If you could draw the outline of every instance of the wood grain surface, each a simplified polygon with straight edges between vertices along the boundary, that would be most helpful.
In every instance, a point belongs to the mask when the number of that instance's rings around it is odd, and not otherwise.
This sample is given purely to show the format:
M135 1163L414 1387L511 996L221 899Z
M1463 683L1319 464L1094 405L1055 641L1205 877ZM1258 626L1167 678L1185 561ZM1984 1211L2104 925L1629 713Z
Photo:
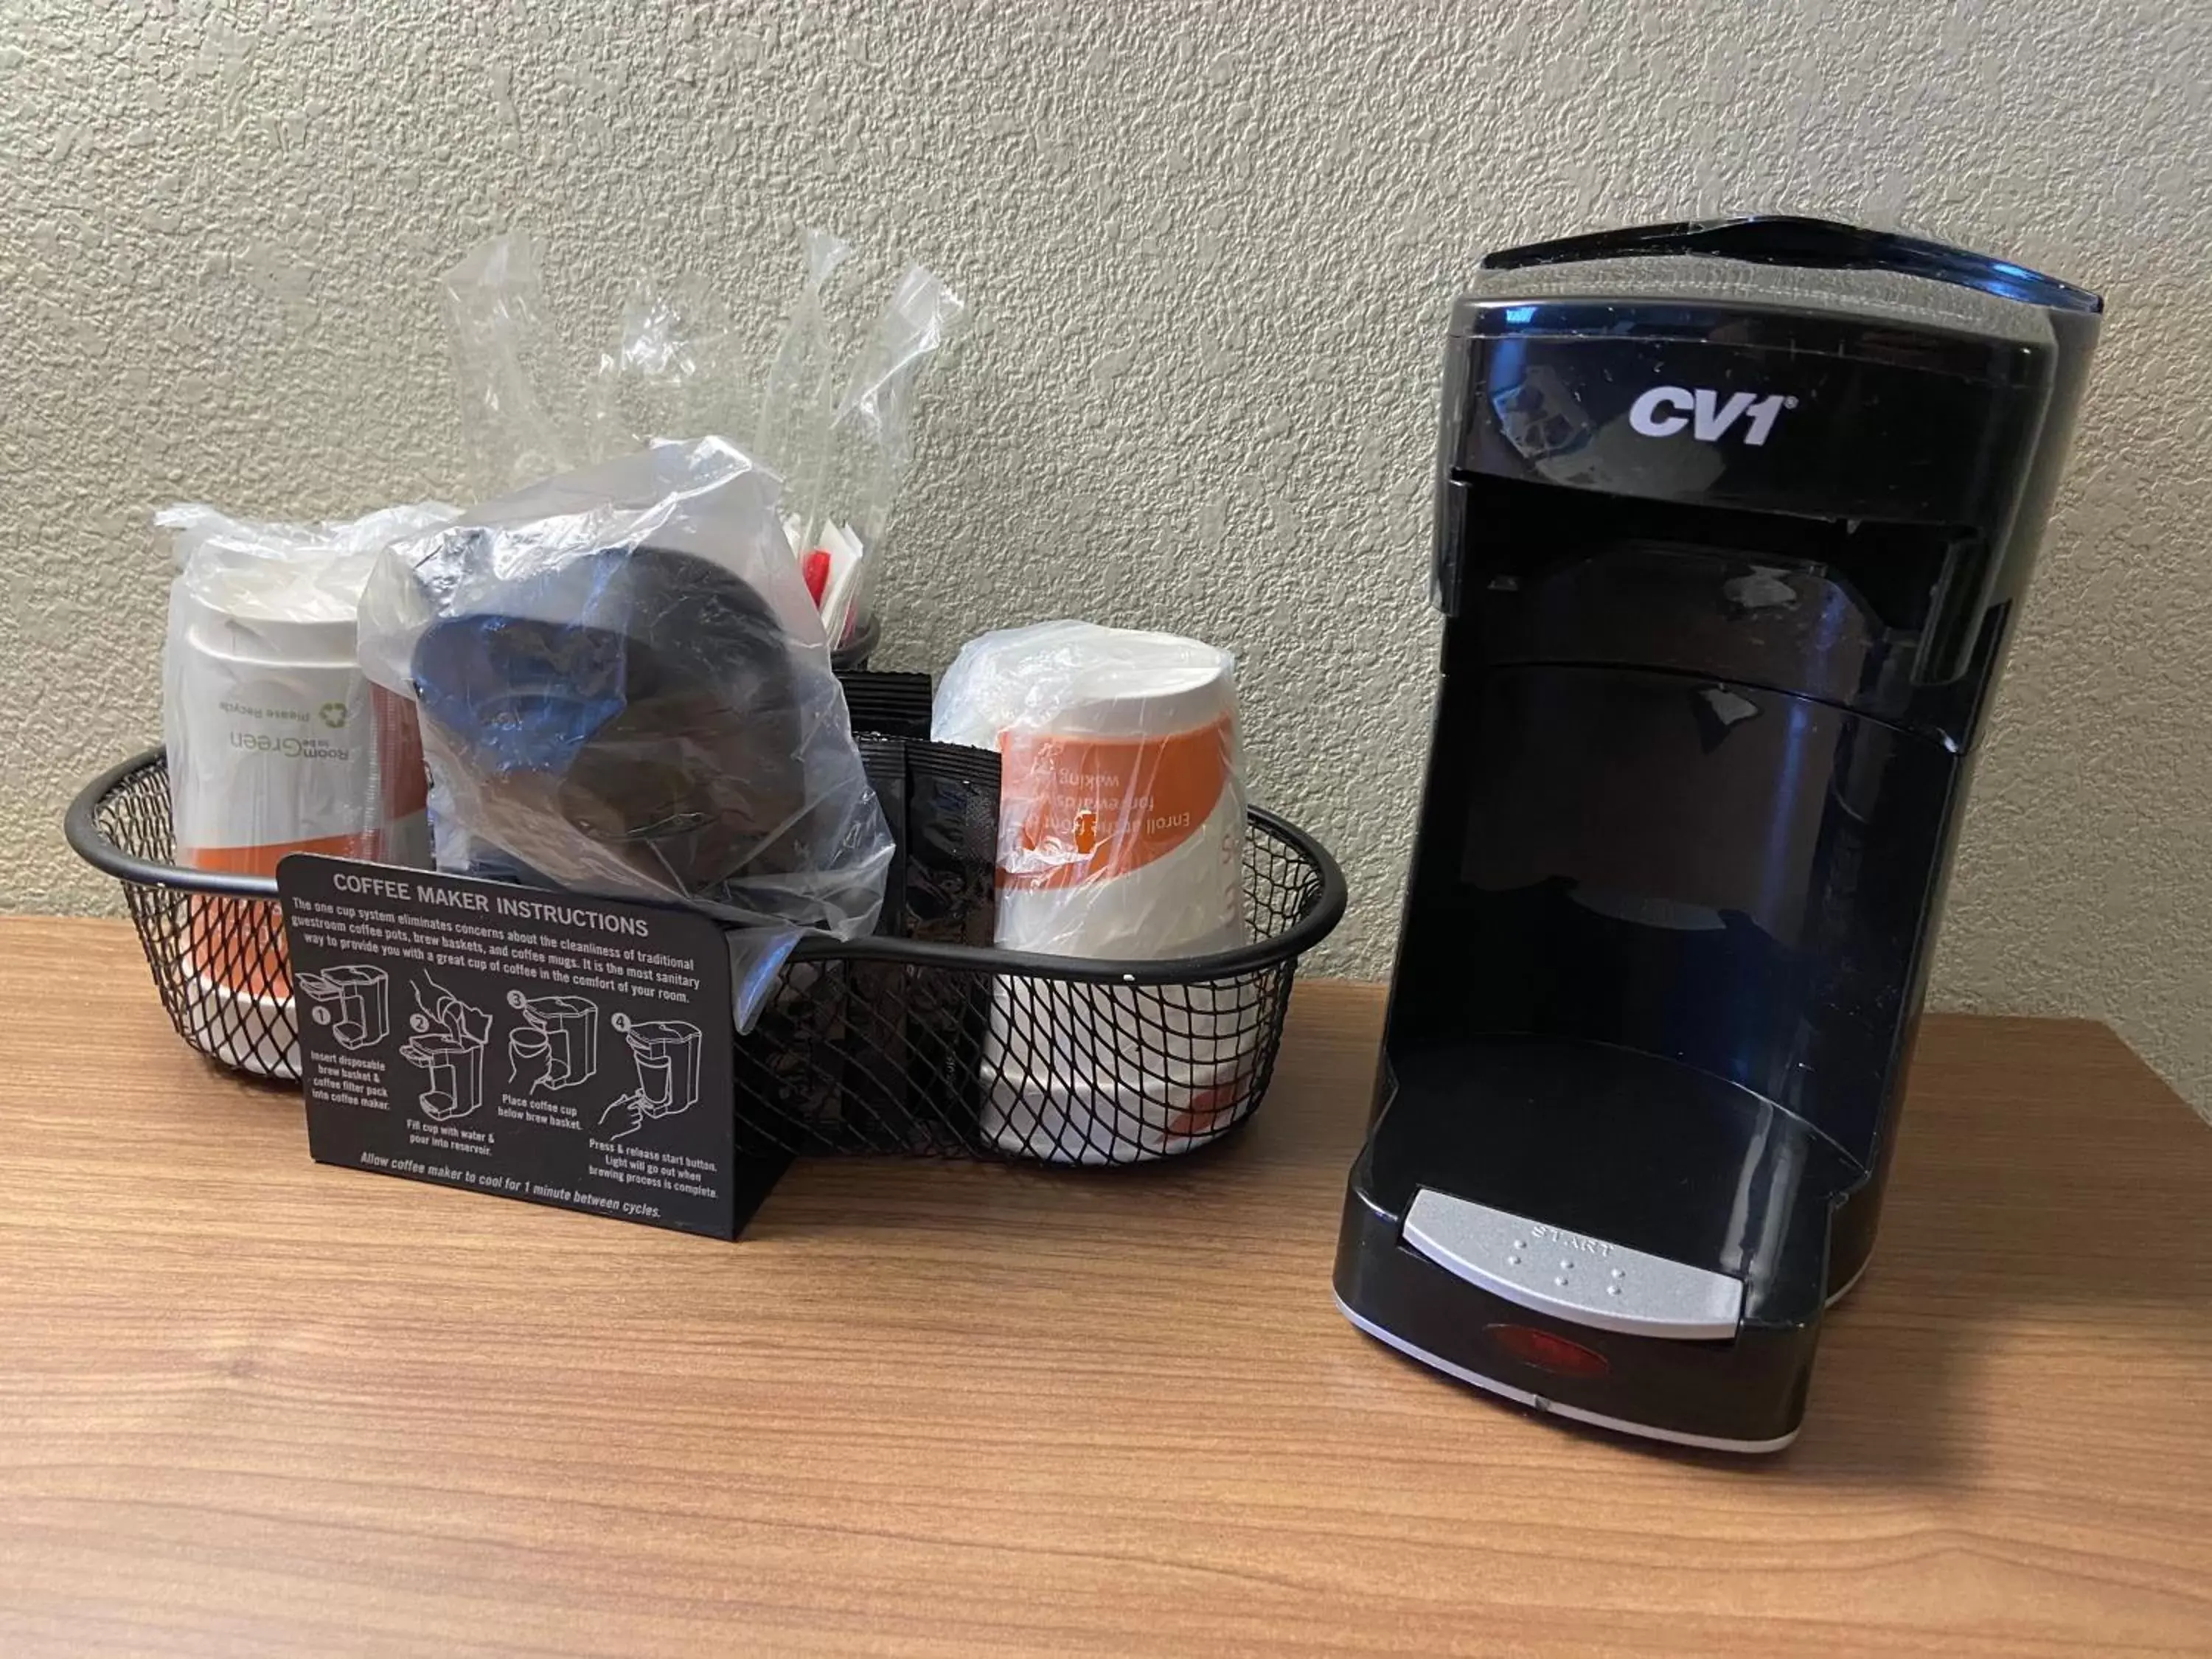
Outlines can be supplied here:
M176 1042L121 924L0 921L0 1654L1451 1653L2065 1655L2212 1650L2212 1134L2101 1026L1938 1017L1924 1029L1884 1232L1868 1279L1830 1321L1800 1442L1770 1461L1663 1451L1528 1417L1421 1370L1352 1331L1332 1307L1328 1274L1345 1171L1361 1134L1381 999L1372 988L1304 987L1275 1091L1250 1130L1207 1157L1119 1176L872 1161L799 1164L735 1246L311 1164L295 1094L226 1077Z

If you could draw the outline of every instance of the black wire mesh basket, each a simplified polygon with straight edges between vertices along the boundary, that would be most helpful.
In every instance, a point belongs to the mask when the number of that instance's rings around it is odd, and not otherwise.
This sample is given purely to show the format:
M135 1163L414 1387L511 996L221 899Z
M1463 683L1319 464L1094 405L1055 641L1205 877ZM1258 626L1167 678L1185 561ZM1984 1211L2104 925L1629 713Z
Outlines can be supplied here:
M1193 1150L1227 1133L1256 1109L1273 1075L1297 959L1340 920L1346 896L1340 872L1320 844L1276 816L1254 808L1243 848L1250 943L1202 957L1113 963L900 938L805 939L785 964L764 1015L735 1046L736 1127L741 1152L886 1153L1103 1164L1144 1162ZM224 1065L271 1079L297 1079L296 1030L282 915L273 879L176 867L165 758L158 748L116 767L88 785L69 810L67 838L82 858L118 879L165 1011L186 1042Z

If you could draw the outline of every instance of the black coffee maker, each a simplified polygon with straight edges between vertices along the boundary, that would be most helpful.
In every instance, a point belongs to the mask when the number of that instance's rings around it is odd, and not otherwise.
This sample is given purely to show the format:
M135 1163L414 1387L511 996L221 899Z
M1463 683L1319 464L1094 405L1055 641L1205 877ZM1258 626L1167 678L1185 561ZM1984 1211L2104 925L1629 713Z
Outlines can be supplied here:
M1446 358L1436 514L1434 595L1445 617L1443 673L1370 1135L1352 1173L1334 1275L1339 1304L1359 1328L1425 1362L1504 1396L1587 1422L1704 1447L1774 1450L1799 1429L1821 1313L1866 1265L1971 764L2062 463L2102 306L2094 295L2016 266L1938 245L1805 219L1755 218L1613 232L1493 253L1455 313Z

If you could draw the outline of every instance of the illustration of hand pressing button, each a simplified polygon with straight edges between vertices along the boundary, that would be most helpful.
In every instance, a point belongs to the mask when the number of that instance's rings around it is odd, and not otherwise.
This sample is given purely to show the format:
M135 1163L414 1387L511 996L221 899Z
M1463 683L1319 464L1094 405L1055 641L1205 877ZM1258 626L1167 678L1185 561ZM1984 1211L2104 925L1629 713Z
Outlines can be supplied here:
M621 1139L636 1132L647 1120L675 1115L696 1103L700 1091L702 1033L696 1026L677 1021L632 1022L627 1014L617 1012L611 1021L629 1048L637 1077L637 1087L617 1099L602 1114L600 1123L605 1139Z

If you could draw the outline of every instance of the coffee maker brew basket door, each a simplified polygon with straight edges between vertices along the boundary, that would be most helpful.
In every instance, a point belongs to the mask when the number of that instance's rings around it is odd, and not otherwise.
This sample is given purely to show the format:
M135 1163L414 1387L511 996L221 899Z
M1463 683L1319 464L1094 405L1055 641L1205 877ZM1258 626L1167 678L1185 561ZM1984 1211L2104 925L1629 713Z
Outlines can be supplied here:
M1941 861L1942 796L1954 786L1956 759L1939 743L1807 697L1685 674L1599 667L1526 665L1493 669L1452 688L1437 743L1451 762L1434 765L1406 929L1391 1042L1395 1054L1486 1033L1595 1042L1676 1062L1754 1094L1801 1119L1857 1165L1869 1165L1911 984L1920 908Z

